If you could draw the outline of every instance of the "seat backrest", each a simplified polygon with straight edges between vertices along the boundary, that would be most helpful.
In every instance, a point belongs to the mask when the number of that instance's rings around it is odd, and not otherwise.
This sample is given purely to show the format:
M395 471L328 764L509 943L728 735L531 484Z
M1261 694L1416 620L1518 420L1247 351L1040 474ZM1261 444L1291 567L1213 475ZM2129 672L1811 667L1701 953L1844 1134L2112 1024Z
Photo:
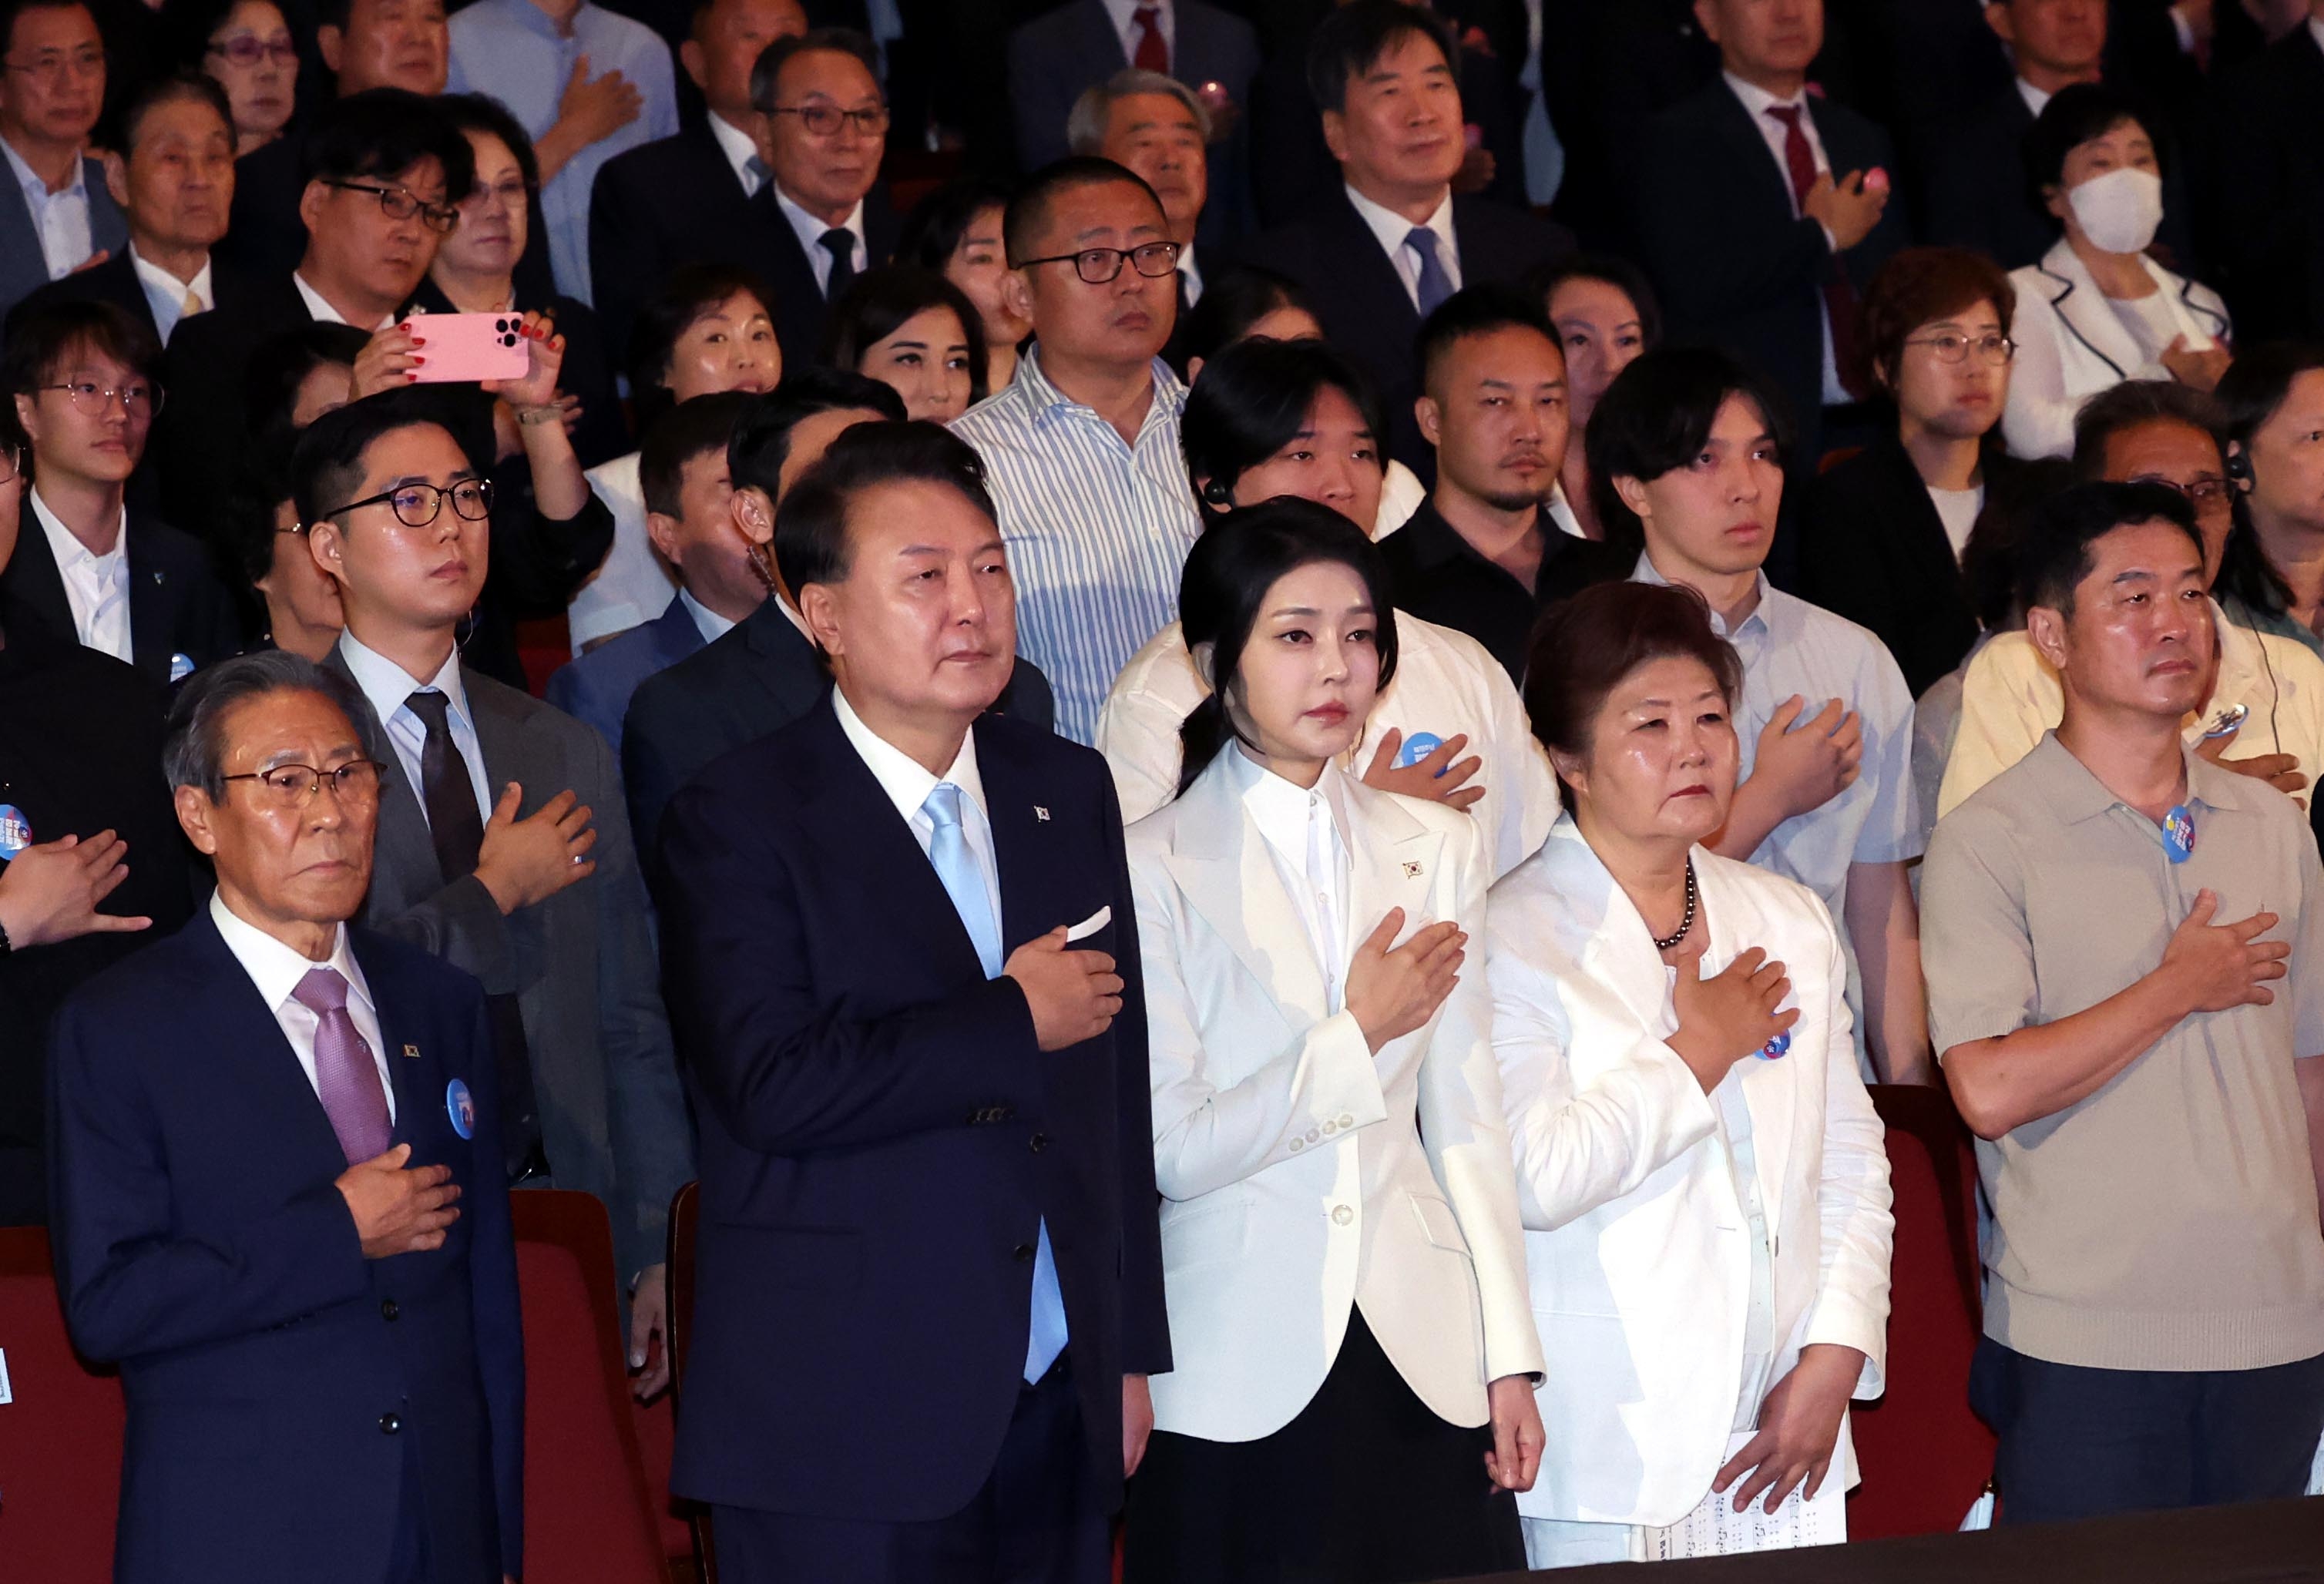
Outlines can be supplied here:
M672 1201L669 1229L669 1317L666 1341L670 1350L672 1395L681 1395L694 1308L696 1224L699 1201L699 1181L689 1181L678 1190Z
M1886 1395L1852 1410L1852 1428L1862 1482L1848 1501L1848 1525L1851 1541L1955 1530L1990 1478L1996 1439L1969 1405L1969 1374L1981 1327L1974 1160L1968 1134L1942 1088L1877 1084L1870 1091L1886 1128L1895 1217Z
M604 1208L591 1194L558 1191L528 1191L511 1194L521 1292L526 1368L525 1577L574 1584L669 1584L670 1575L650 1504L628 1393L610 1229Z
M106 1584L111 1578L124 1425L124 1401L117 1374L93 1369L78 1358L70 1346L56 1289L47 1233L36 1227L0 1229L0 1368L5 1369L5 1393L0 1395L0 1575L43 1584Z

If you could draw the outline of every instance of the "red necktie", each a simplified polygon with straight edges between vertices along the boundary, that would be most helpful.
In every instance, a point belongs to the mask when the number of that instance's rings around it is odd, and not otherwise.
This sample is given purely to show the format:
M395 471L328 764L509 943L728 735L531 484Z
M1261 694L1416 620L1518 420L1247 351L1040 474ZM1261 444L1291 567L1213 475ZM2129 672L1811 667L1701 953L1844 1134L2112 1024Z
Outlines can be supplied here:
M1137 69L1166 75L1169 73L1169 53L1159 29L1159 7L1141 5L1133 12L1133 21L1139 32L1132 63Z
M1822 288L1832 339L1834 359L1842 384L1851 396L1862 401L1867 393L1860 386L1854 353L1858 325L1858 297L1837 253L1832 255ZM1769 106L1765 113L1784 125L1784 160L1797 208L1803 216L1805 199L1818 179L1815 157L1801 122L1805 112L1801 106Z

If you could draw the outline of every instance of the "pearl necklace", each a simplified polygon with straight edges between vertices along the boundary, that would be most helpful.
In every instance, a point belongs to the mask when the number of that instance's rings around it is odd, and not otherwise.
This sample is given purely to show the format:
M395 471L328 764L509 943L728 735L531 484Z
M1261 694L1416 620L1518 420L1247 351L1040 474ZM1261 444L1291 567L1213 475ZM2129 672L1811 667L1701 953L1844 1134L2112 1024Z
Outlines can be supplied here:
M1678 946L1689 934L1696 918L1698 905L1698 891L1695 872L1689 858L1685 870L1684 906L1683 917L1677 931L1666 937L1655 937L1653 944L1658 951L1666 952Z

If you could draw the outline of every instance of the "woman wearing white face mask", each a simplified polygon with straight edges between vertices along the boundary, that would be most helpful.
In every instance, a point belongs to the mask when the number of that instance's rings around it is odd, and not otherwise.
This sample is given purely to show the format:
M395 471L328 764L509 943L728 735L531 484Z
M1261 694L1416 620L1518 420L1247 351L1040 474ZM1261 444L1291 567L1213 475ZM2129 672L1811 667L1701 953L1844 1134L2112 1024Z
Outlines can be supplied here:
M2075 414L2088 397L2128 379L2172 379L2208 392L2230 362L2231 327L2225 305L2210 289L2172 272L2145 254L2163 217L2163 184L2153 140L2135 102L2098 84L2078 84L2061 90L2046 106L2026 140L2027 174L2064 233L2040 262L2011 273L2018 301L2011 335L2018 348L2001 427L2013 454L2021 457L2070 455Z

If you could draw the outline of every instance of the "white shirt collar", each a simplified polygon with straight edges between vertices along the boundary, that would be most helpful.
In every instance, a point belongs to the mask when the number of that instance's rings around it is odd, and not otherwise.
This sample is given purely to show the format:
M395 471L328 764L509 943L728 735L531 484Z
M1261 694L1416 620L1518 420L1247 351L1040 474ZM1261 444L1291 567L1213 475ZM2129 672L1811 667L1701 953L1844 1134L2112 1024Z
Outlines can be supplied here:
M1177 263L1177 272L1185 278L1185 297L1189 309L1197 303L1204 290L1204 279L1196 256L1196 244L1190 241L1182 246Z
M797 204L777 184L773 190L779 209L798 239L810 262L822 252L821 238L831 226ZM842 226L856 238L857 252L864 248L864 201L859 198Z
M1769 629L1768 613L1775 594L1763 570L1756 574L1757 597L1750 615L1739 625L1748 628L1757 622L1763 631ZM1660 572L1652 560L1650 552L1643 550L1630 579L1635 582L1663 586L1676 586ZM1711 613L1711 627L1723 639L1732 640L1735 634L1729 631L1722 616L1715 611Z
M456 644L433 678L419 682L396 663L377 653L355 638L351 631L343 631L339 643L339 653L383 726L400 710L403 709L411 693L429 687L446 694L451 710L473 731L475 723L466 695Z
M706 643L714 641L733 629L737 623L704 605L682 586L678 596L693 621Z
M747 196L754 196L764 180L749 167L759 159L757 145L749 134L733 126L714 110L707 115L708 128Z
M2040 88L2020 76L2013 79L2015 89L2032 114L2038 118L2053 96L2049 92Z
M362 971L354 957L346 924L337 924L332 953L322 964L308 959L275 937L240 917L225 903L222 894L212 892L209 914L226 946L253 981L271 1013L288 1001L308 972L323 964L337 970L348 984L351 1000L360 999L364 1008L375 1016L376 1008Z
M180 301L189 290L199 298L206 310L214 305L212 295L212 263L207 253L201 267L190 281L182 281L144 256L132 242L128 247L133 267L141 280L158 290L168 290Z
M1551 493L1544 505L1545 514L1561 531L1572 538L1580 539L1588 538L1563 492L1561 481L1554 482Z
M303 275L294 271L293 282L313 319L320 323L350 324L347 319L304 279ZM389 313L369 329L374 334L389 327L395 322L395 314Z
M4 154L19 185L34 204L66 198L87 197L85 155L77 152L72 167L72 180L65 189L53 192L5 139L0 139L0 154Z
M1366 197L1351 184L1344 187L1349 200L1392 260L1405 245L1414 225L1403 216ZM1452 220L1452 194L1449 186L1437 207L1424 226L1437 235L1448 256L1457 260L1458 252Z
M1135 25L1135 14L1139 9L1150 7L1157 12L1156 25L1166 45L1175 58L1175 7L1173 0L1102 0L1117 33L1123 41L1126 59L1134 59L1136 41L1140 34Z
M1270 770L1235 741L1221 751L1228 761L1227 777L1261 834L1296 872L1306 872L1310 863L1309 824L1318 806L1328 811L1331 824L1343 852L1350 846L1341 771L1336 763L1326 763L1314 789L1303 788ZM1329 883L1331 877L1309 874L1309 879L1320 884Z
M101 556L90 551L47 506L36 483L29 493L29 501L49 542L50 548L60 573L67 573L85 564L91 575L102 577L124 566L126 536L125 504L122 511L112 550Z
M1791 98L1780 98L1763 88L1729 72L1722 71L1722 77L1730 89L1738 97L1757 124L1770 107L1807 107L1807 96L1804 90Z
M875 734L853 710L842 690L835 686L831 695L841 728L900 815L908 823L918 817L931 791L943 780L959 787L989 822L989 813L977 764L973 730L964 733L960 751L943 777L936 777L908 755Z
M819 647L805 622L803 616L788 598L779 593L770 591L769 597L784 617L812 647Z

